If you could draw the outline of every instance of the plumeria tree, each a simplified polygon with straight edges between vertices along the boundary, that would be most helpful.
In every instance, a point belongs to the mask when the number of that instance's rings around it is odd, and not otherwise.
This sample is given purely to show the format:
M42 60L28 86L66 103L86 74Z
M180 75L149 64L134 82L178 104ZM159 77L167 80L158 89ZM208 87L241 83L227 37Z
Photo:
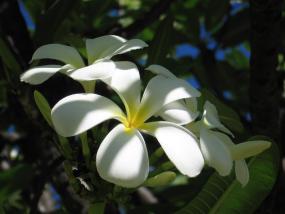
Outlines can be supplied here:
M197 1L158 1L154 3L139 1L109 1L103 5L98 1L56 1L52 3L28 1L4 1L6 5L2 16L7 19L10 12L16 15L23 38L19 39L11 26L1 23L0 51L3 73L0 77L3 94L0 101L4 121L1 125L1 139L10 143L0 148L5 158L1 163L0 182L0 211L4 213L24 212L103 213L207 213L263 212L269 208L263 200L272 201L270 193L277 178L279 164L278 133L277 126L271 119L276 117L274 107L258 100L259 92L255 92L258 81L264 80L256 77L255 69L259 65L256 61L263 54L251 56L251 97L259 104L248 102L246 86L249 80L245 72L249 69L248 38L244 36L248 29L247 22L248 4L223 1L209 1L201 3ZM252 13L253 24L252 31L252 44L258 40L255 36L260 11L253 6ZM231 27L238 20L243 20L240 30L237 26L237 35L233 36ZM267 61L266 68L277 69L277 50L273 55L276 64ZM266 87L275 86L274 77L272 73ZM280 52L278 69L282 70L282 56ZM212 11L216 4L221 5L221 11ZM277 102L277 96L273 90L271 101ZM264 118L260 114L260 109L267 109ZM266 98L270 93L260 86ZM274 13L281 14L280 8L276 6ZM266 123L267 114L271 114L270 120ZM186 27L190 19L192 28Z

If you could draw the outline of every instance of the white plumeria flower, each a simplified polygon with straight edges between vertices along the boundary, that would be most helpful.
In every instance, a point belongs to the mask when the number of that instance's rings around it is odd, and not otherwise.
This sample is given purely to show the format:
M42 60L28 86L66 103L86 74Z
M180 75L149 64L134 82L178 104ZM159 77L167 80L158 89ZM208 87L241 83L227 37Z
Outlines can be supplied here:
M228 134L233 135L220 121L218 117L218 112L214 105L207 101L205 104L204 109L203 117L199 124L200 130L200 144L201 150L205 160L206 164L213 168L222 176L226 176L230 174L234 160L235 166L235 171L237 180L244 186L248 183L249 179L249 173L247 165L244 159L258 154L270 147L271 143L267 141L257 140L259 141L249 141L238 144L233 143L229 136L220 132L211 130L209 129L218 129Z
M105 81L108 85L116 91L124 103L126 110L126 114L112 101L102 96L95 94L76 94L68 96L59 101L53 108L51 114L53 123L56 130L60 135L67 137L77 135L84 132L102 122L109 119L115 119L122 122L111 130L101 144L97 152L96 161L97 169L100 176L104 179L110 182L121 186L130 188L138 186L144 182L147 177L149 169L148 155L145 143L140 131L150 134L156 138L164 150L166 154L180 172L190 177L197 176L203 168L204 162L196 137L193 134L183 127L171 122L162 121L156 122L145 122L154 114L165 105L180 99L200 96L200 92L193 88L182 80L178 79L170 79L160 75L153 78L148 83L141 99L140 100L141 82L138 70L134 64L129 62L120 62L119 69L112 74L112 77Z
M200 141L202 153L203 153L206 163L216 169L220 175L224 176L229 174L232 166L233 161L235 166L235 171L236 177L243 187L249 182L249 171L245 159L259 154L270 147L271 143L269 141L259 140L249 141L243 142L239 144L234 144L230 138L230 137L225 134L216 131L206 130L204 129L202 132Z
M128 40L128 41L121 37L113 35L104 36L92 39L86 39L86 46L88 61L88 65L86 66L82 58L75 48L66 45L58 44L50 44L39 47L32 56L32 60L51 59L65 63L65 65L47 65L31 68L21 75L21 81L36 85L42 83L58 72L63 73L80 82L85 88L89 86L85 81L95 81L93 80L109 77L111 72L116 68L116 63L110 60L113 56L131 51L132 50L143 48L149 46L141 40L137 39Z
M191 97L190 99L180 100L172 102L162 107L156 114L156 116L161 116L164 120L176 123L182 125L188 124L188 123L192 122L198 117L199 113L197 109L197 101L196 97ZM152 64L144 70L148 70L155 74L164 76L167 78L173 79L177 79L177 77L167 69L164 67L160 65Z

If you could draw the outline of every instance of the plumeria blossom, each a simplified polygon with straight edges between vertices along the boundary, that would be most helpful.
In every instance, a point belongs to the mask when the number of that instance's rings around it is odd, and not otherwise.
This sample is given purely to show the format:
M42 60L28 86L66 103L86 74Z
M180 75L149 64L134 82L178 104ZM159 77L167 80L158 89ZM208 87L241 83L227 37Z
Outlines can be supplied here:
M93 81L97 79L101 79L110 76L111 72L116 69L116 63L111 60L113 56L131 51L131 50L140 49L148 46L146 43L138 39L127 40L121 37L113 35L104 36L92 39L86 39L86 46L88 62L88 65L85 64L82 58L76 49L70 46L59 44L50 44L39 47L32 56L32 61L43 59L52 59L64 63L64 65L51 64L51 65L38 66L30 69L21 75L21 81L36 85L44 82L57 72L61 72L78 81L82 84L85 89L90 88L90 81Z
M190 97L192 98L182 100L178 100L170 103L162 107L156 114L156 116L161 116L164 120L176 123L182 125L188 124L188 123L192 122L198 117L199 113L197 110L197 101L196 97ZM146 70L150 71L155 74L164 76L164 77L176 80L177 78L174 74L164 67L160 65L152 64L154 65L151 65L144 70ZM186 82L185 80L185 84L187 84Z
M140 133L143 132L154 136L158 141L168 157L174 164L181 173L191 177L198 176L204 165L204 160L196 138L191 132L176 123L164 121L148 122L146 121L155 114L164 106L178 100L200 96L200 92L193 88L183 80L175 78L169 78L161 75L157 75L149 81L141 98L141 82L139 73L136 66L132 63L128 62L119 62L119 65L110 78L103 81L115 90L122 100L125 107L125 112L121 109L112 101L106 97L91 93L81 94L74 94L66 97L59 101L53 108L51 114L53 123L56 130L60 135L67 137L77 135L82 133L102 122L111 119L117 119L120 123L111 130L99 146L96 157L96 164L99 175L104 179L112 183L125 187L131 188L141 185L147 177L149 169L149 164L148 155L144 139Z
M258 154L270 147L271 143L267 141L260 140L254 141L248 141L238 144L234 144L230 137L226 134L233 135L219 120L217 110L214 105L207 101L204 107L204 111L202 119L199 124L200 130L200 144L201 150L205 160L206 164L214 168L221 176L225 176L229 175L231 171L234 163L236 177L239 182L244 186L248 183L249 179L249 171L245 159ZM225 132L223 133L216 130L218 130Z

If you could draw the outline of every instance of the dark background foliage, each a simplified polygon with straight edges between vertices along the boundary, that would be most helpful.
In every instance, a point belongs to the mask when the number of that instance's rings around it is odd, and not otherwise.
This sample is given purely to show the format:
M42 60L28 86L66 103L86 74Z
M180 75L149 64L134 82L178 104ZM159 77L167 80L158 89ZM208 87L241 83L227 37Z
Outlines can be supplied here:
M84 164L67 177L62 164L67 158L62 156L60 142L53 131L44 120L35 106L33 95L35 89L41 91L52 105L59 99L70 93L83 91L79 85L61 75L56 75L47 82L39 86L31 86L19 82L19 75L30 67L30 59L36 48L44 44L53 43L67 44L75 47L85 56L84 38L91 38L113 33L128 38L139 38L151 45L146 49L137 51L117 58L134 61L141 68L153 63L162 64L178 76L183 77L199 89L205 88L237 112L240 117L244 127L238 134L238 139L242 140L253 134L265 135L275 140L283 154L282 143L284 139L284 67L285 40L282 32L285 26L284 7L281 0L248 1L208 0L201 1L195 0L143 0L104 0L1 0L0 5L0 212L15 213L31 212L36 213L52 207L50 211L59 212L78 213L86 209L86 202L80 198L89 196L76 179L71 182L70 177L82 176L86 171ZM200 177L185 185L164 189L154 190L155 194L161 203L156 206L146 205L136 192L131 199L141 211L151 209L157 213L172 213L175 207L181 208L197 194L211 172L206 172ZM274 188L265 201L259 206L258 213L282 213L284 209L284 183L283 172L280 168L279 178ZM80 146L75 140L69 140L74 154L70 161L80 164L83 159ZM108 204L106 211L116 213L118 208ZM98 90L100 94L109 94L110 92L99 85ZM145 80L149 78L149 74L140 69Z

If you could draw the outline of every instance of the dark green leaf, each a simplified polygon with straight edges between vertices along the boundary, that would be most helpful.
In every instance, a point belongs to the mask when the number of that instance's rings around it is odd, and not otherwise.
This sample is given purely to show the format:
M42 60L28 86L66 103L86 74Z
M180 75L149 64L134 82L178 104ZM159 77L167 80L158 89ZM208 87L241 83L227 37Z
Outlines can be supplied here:
M0 57L3 62L8 69L12 71L17 73L19 75L20 71L21 73L21 68L15 57L13 53L10 49L8 44L5 41L5 40L0 37Z
M249 18L249 9L244 9L234 15L229 17L223 26L214 36L223 48L224 47L235 46L247 40L248 40L249 36L250 23Z
M103 202L99 202L97 203L92 204L89 208L88 213L89 214L104 214L105 207L105 203Z
M34 93L34 99L38 108L45 119L50 126L53 127L51 117L51 110L50 106L48 102L45 98L39 91L35 90Z
M7 107L8 103L7 105L7 85L5 81L1 81L0 79L0 108Z
M210 0L209 2L208 0L207 6L205 19L205 23L207 30L211 32L216 31L219 27L223 19L226 15L228 10L230 7L230 2L227 0Z
M199 194L187 205L176 213L179 214L203 213L208 214L221 213L225 213L229 214L234 213L253 213L259 206L272 189L277 177L279 165L279 152L275 143L272 143L271 148L263 153L250 159L248 163L250 178L249 182L243 189L241 186L235 179L234 175L222 177L215 173L211 176Z
M173 15L169 15L161 22L156 31L156 33L148 49L148 65L153 64L158 64L162 63L169 51L171 45L173 28Z
M41 15L38 20L36 27L35 36L35 40L37 44L37 45L41 45L49 43L53 41L55 33L60 26L61 24L68 15L74 8L78 0L59 0L49 5L49 6Z
M29 165L25 164L21 164L14 167L8 170L0 172L0 202L2 202L12 195L14 193L27 187L31 181L34 173L32 167Z
M166 171L152 177L146 180L144 184L146 186L152 187L163 186L167 185L174 181L174 180L176 177L176 173L175 173L171 171Z

